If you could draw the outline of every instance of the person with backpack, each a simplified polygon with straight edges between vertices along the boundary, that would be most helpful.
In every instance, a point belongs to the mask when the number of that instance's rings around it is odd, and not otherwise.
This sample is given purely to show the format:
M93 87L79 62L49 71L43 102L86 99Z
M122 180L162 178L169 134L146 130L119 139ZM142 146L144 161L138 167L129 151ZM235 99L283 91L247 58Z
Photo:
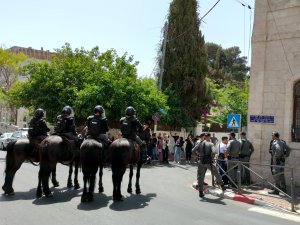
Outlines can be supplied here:
M280 139L280 135L278 132L274 132L273 131L272 136L273 141L271 146L272 154L272 159L271 157L272 163L272 168L275 184L276 187L286 193L286 186L284 174L285 158L289 156L291 148L286 144L286 142ZM273 190L268 193L271 194L279 195L279 191L276 189ZM277 167L280 166L282 167Z
M56 123L54 128L55 134L65 137L69 140L73 140L77 146L80 146L80 141L77 133L75 129L75 120L73 114L73 109L69 106L65 106L62 110L62 111L61 115L57 116Z
M241 173L241 180L242 184L244 184L249 185L251 181L250 176L250 171L244 167L249 167L250 158L253 152L254 152L254 148L251 142L247 139L246 134L247 133L243 131L240 135L241 135L240 144L241 142L241 147L239 155L239 161L244 162L245 162L244 166L242 166Z
M130 106L126 108L125 113L125 117L120 118L121 125L121 129L122 137L133 140L134 141L140 145L140 146L141 151L140 158L142 162L146 162L147 160L147 150L146 145L137 134L137 132L142 132L143 128L142 124L140 122L136 116L136 112L134 108Z
M94 139L99 142L104 144L105 145L105 149L107 150L111 142L107 135L106 134L109 130L107 119L105 116L105 112L104 108L100 105L96 105L94 109L94 115L89 116L87 119L86 126L87 124L87 138L91 138Z
M50 130L47 125L45 120L44 119L44 111L42 108L38 108L35 112L34 117L30 120L29 125L28 135L30 140L34 140L38 142L40 142L49 135L48 134L48 133Z

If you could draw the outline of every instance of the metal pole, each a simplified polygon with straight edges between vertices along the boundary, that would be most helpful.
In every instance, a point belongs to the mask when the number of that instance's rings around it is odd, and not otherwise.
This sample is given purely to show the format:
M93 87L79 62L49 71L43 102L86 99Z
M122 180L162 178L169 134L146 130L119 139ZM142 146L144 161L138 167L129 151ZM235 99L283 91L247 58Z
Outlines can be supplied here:
M162 81L164 72L164 68L165 58L166 49L168 34L168 23L166 22L164 26L164 37L163 44L162 55L162 59L160 68L159 85L158 90L161 91L162 85Z
M291 168L291 210L294 212L296 212L295 207L295 201L294 188L294 184L295 186L294 181L294 168Z
M241 163L242 162L238 161L238 169L237 173L238 177L238 193L241 194Z

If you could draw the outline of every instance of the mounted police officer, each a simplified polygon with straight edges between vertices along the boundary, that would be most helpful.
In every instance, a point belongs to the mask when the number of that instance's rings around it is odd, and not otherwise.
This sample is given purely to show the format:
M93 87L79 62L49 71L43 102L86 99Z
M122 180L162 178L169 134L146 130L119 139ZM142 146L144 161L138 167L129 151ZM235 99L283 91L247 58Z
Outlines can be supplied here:
M130 139L135 141L140 145L141 151L141 158L142 162L146 162L147 158L147 150L146 145L137 134L137 132L141 132L143 130L143 126L142 125L138 119L135 114L136 113L134 108L131 106L130 106L126 108L125 113L126 116L121 118L120 123L121 121L121 129L122 137Z
M72 140L78 145L80 144L79 141L78 135L75 129L75 122L72 108L69 106L65 106L62 110L62 111L61 115L57 116L56 123L54 130L57 135L66 137L68 140Z
M50 130L47 125L45 120L44 119L44 111L42 108L38 108L35 112L34 117L30 120L29 125L28 136L29 134L29 139L36 140L37 142L41 142L42 140L48 136L48 134L47 134Z
M109 129L107 119L105 116L105 112L104 108L100 105L96 105L94 109L94 115L89 116L86 123L87 125L87 138L91 138L96 140L99 142L104 144L106 148L107 150L111 142L108 138L106 134L106 133Z

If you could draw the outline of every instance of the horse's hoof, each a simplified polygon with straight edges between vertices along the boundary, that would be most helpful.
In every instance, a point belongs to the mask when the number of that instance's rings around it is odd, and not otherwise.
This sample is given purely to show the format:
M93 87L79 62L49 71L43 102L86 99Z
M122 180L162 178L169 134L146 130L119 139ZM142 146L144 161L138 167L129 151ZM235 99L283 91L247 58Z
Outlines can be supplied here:
M113 201L123 201L123 195L119 196L115 196L113 197Z
M74 187L72 182L68 182L67 185L68 188L70 188Z
M87 201L87 197L86 194L82 194L81 199L82 204L83 203Z
M53 186L55 187L59 187L59 182L57 181L52 181Z
M136 189L136 194L141 194L141 190L140 189Z
M132 192L132 188L128 188L127 191L127 192L131 194Z
M36 198L41 198L42 196L42 191L41 190L37 190L36 194Z
M80 188L80 186L77 182L74 186L75 191L76 190Z
M50 191L51 192L46 192L45 195L45 197L49 198L53 197L53 193Z
M99 187L98 189L99 193L103 193L104 192L104 188L103 187Z
M9 188L5 186L2 187L2 188L4 192L5 195L14 195L15 194L14 189L10 187L11 188Z
M94 200L93 195L93 193L88 193L87 201L90 202L92 202Z

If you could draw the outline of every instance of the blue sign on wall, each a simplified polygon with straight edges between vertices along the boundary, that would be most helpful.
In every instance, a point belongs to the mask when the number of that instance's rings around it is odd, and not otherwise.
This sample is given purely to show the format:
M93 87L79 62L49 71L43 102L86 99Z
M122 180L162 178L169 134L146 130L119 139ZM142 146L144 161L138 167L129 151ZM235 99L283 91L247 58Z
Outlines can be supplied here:
M267 123L274 124L275 122L275 116L263 115L250 115L250 122L259 123Z
M227 128L240 128L241 126L241 115L239 114L228 114L227 119Z

